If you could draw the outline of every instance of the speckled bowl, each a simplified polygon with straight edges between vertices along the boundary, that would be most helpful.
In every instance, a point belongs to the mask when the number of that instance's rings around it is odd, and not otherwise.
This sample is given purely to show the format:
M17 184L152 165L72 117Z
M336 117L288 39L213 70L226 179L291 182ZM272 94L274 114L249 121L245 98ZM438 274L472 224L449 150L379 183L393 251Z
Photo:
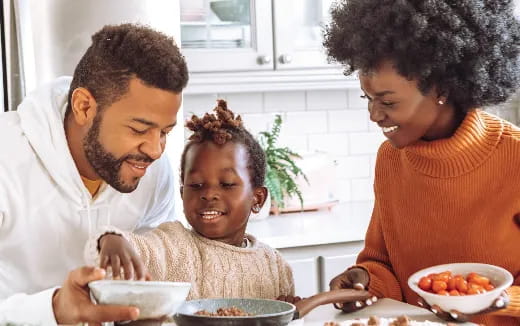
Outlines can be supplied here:
M226 325L227 326L248 326L271 325L287 325L293 318L296 307L292 304L282 301L262 299L253 299L225 298L223 299L205 299L188 301L179 308L174 316L175 322L179 325L218 326ZM234 306L252 315L253 316L242 316L230 317L218 316L203 316L194 314L198 311L203 310L214 312L219 308L228 307Z
M138 307L140 311L139 319L158 319L172 316L180 305L184 302L189 292L191 285L190 283L178 282L140 281L114 280L100 280L88 283L91 293L91 295L98 304L105 304L124 305Z

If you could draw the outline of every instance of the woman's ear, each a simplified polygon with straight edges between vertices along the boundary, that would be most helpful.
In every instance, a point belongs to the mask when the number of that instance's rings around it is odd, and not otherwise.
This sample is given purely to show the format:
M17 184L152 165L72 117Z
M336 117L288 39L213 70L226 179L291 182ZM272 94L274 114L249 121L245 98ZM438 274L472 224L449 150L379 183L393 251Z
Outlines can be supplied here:
M439 105L443 105L447 103L447 98L444 96L441 96L437 97L437 104Z
M267 188L263 186L261 187L257 187L254 191L254 200L253 205L251 209L253 213L259 213L264 204L266 200L268 193Z
M184 186L182 184L180 187L180 195L182 199L183 193Z
M447 104L448 99L449 95L447 91L445 90L439 89L438 87L434 87L431 91L433 96L435 96L436 103L439 105L442 105Z

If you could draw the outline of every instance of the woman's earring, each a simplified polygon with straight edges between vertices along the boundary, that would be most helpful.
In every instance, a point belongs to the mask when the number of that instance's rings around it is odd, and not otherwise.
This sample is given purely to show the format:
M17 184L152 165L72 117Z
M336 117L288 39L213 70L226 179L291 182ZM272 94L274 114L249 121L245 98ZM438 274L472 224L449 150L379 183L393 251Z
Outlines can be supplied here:
M438 102L439 105L443 105L444 103L444 101L440 100Z
M255 204L253 207L253 209L252 207L254 213L258 213L259 212L261 208L259 204Z

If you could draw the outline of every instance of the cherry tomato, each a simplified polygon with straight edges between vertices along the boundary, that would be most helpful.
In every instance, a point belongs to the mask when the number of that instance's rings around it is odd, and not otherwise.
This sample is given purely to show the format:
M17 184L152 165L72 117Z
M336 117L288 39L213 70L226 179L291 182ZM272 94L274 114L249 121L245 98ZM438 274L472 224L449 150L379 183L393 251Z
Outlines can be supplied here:
M477 276L478 276L478 274L474 272L469 273L466 277L466 280L469 282L471 282L474 277Z
M434 281L439 281L448 282L449 279L451 275L451 272L441 272L443 273L439 273L433 276L432 279Z
M484 289L488 291L490 291L496 288L491 284L488 284L484 286Z
M425 291L431 291L432 285L432 279L426 276L420 279L418 284L419 288L420 288Z
M462 278L458 279L456 279L456 288L459 292L464 293L466 293L468 290L468 285L467 281Z
M471 288L469 290L468 288L467 294L470 295L478 294L481 292L477 289Z
M432 290L438 294L441 291L445 291L447 288L447 283L443 281L438 280L434 280L432 284Z
M490 283L489 279L487 277L481 276L477 274L477 275L474 276L471 281L472 282L476 284L480 285L484 287Z
M451 291L452 290L456 290L456 283L457 279L455 278L450 278L447 283L447 290Z

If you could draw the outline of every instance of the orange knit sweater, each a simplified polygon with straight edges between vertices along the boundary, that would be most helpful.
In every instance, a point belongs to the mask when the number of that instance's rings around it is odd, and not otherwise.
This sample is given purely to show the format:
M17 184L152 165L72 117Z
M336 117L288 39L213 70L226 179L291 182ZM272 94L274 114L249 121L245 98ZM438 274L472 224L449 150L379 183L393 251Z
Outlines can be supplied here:
M428 142L422 141L402 149L396 149L386 141L381 146L377 156L375 183L375 206L366 237L365 247L358 257L357 263L367 269L370 274L369 290L377 295L416 304L418 298L407 285L407 278L416 271L432 265L459 262L478 262L498 265L510 271L515 278L514 285L508 291L511 301L509 307L496 314L489 314L475 317L472 321L490 326L520 326L520 226L515 221L515 215L520 213L520 128L478 109L468 113L461 125L451 138Z

